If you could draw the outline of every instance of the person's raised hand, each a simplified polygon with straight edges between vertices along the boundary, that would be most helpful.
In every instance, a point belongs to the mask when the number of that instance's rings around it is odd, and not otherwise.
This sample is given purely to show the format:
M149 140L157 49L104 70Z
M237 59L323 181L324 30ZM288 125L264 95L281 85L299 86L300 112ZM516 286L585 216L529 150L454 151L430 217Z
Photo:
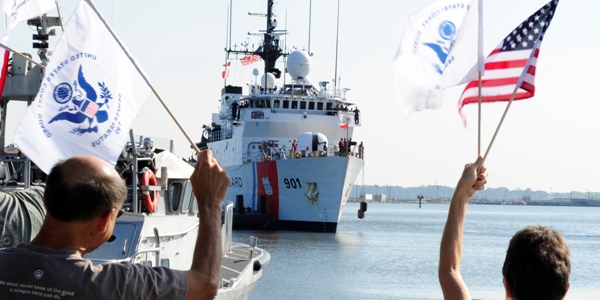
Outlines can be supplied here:
M224 199L230 180L225 170L221 168L217 161L212 155L211 150L204 150L198 153L196 166L193 173L190 178L191 183L193 187L194 194L198 202L199 209L206 209L217 208L220 210L221 201Z

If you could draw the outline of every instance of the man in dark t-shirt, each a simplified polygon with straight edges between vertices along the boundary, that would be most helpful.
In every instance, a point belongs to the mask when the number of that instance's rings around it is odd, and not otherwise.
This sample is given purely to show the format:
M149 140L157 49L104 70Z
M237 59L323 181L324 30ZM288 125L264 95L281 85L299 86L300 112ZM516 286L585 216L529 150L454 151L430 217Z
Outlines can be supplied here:
M127 193L126 186L114 168L98 158L89 156L73 157L54 166L47 178L44 202L47 213L40 231L31 243L22 243L15 247L0 249L0 265L4 271L0 272L0 299L213 299L218 289L222 253L221 236L221 203L229 184L229 177L213 157L210 149L198 153L197 163L190 179L198 204L199 218L198 242L195 246L191 268L187 271L174 270L164 267L151 267L140 264L120 263L93 265L91 261L82 258L83 254L91 252L107 241L112 235L116 220L121 214L121 208Z

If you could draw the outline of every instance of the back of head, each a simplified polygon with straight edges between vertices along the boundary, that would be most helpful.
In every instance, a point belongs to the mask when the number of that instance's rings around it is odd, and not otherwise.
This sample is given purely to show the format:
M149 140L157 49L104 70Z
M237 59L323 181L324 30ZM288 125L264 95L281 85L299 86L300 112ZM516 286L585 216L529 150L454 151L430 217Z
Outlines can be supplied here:
M502 272L505 279L512 299L519 300L527 299L532 300L538 299L543 300L563 299L569 285L569 277L571 268L569 248L562 234L558 231L540 226L528 226L515 234L511 240L508 248Z
M89 220L102 215L114 208L119 209L125 199L127 191L124 183L116 173L110 174L105 173L106 164L98 159L91 157L74 157L56 164L47 177L44 201L48 214L57 219L64 222Z

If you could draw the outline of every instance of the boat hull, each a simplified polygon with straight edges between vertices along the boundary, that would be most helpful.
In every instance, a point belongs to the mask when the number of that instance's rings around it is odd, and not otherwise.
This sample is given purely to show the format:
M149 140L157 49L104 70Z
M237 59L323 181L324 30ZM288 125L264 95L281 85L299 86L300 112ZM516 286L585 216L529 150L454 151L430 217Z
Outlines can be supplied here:
M309 157L258 162L226 167L231 180L226 198L235 203L233 226L237 229L291 230L319 232L335 232L349 194L357 177L363 166L363 160L352 156L327 156L323 157Z

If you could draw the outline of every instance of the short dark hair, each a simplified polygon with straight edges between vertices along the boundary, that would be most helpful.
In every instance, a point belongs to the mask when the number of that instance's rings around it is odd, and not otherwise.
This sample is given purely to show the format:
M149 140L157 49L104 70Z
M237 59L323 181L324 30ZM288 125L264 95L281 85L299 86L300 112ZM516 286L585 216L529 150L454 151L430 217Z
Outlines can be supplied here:
M44 201L48 214L57 219L64 222L75 221L82 221L91 219L103 215L113 208L120 208L125 199L127 192L125 184L122 179L111 176L104 176L87 178L83 177L68 183L65 179L65 173L64 160L54 166L47 177L46 186L44 196Z
M519 300L527 299L529 300L542 299L546 300L563 299L569 285L569 277L571 268L569 248L562 234L556 230L540 226L528 226L518 231L511 240L507 252L502 271L503 276L506 281L512 299Z

